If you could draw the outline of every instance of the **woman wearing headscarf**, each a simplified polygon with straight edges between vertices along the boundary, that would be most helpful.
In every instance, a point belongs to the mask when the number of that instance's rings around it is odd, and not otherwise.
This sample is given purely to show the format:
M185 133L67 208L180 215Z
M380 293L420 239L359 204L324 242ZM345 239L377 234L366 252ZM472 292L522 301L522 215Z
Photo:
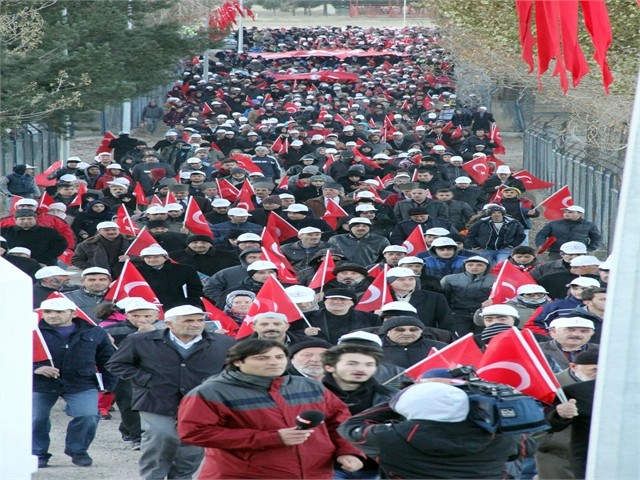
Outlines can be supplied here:
M228 295L225 302L224 313L233 319L237 324L239 328L246 316L249 309L256 297L256 294L247 290L236 290Z
M71 225L72 230L76 236L78 243L79 243L88 238L94 236L97 232L96 227L100 222L111 221L113 217L113 213L109 206L102 200L93 200L86 205L82 211L78 213Z

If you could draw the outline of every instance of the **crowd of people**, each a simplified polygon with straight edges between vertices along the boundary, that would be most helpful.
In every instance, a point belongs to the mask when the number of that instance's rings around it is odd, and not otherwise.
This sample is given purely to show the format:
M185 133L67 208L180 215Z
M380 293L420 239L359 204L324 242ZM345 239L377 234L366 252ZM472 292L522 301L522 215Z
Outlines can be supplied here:
M37 185L32 165L19 165L0 181L10 215L0 221L0 256L33 278L33 307L41 313L40 330L52 356L34 363L33 451L43 469L50 463L50 412L60 395L65 399L70 420L64 451L78 467L94 463L88 451L101 419L109 421L115 400L123 441L140 452L140 476L145 479L190 478L203 464L201 478L498 478L570 478L584 478L589 417L610 265L592 254L602 246L600 233L581 206L567 206L561 219L549 221L531 238L532 219L541 216L523 184L496 155L495 119L475 94L458 97L454 65L432 29L320 28L249 29L245 32L246 52L219 51L204 72L203 58L187 63L180 79L161 102L151 101L142 116L150 135L163 123L169 128L153 146L123 131L91 160L72 156L47 176L49 185ZM516 436L490 435L468 421L468 396L446 380L427 378L410 387L404 370L470 332L480 349L512 327L531 330L562 386L578 387L570 402L546 407L552 430L527 439L535 445L523 453ZM275 277L306 319L291 319L276 310L248 316L263 286ZM134 297L113 301L108 293L127 265L133 264L158 301ZM495 304L491 298L496 276L506 262L533 279L517 289L510 300ZM356 308L379 274L384 274L391 297L373 313ZM133 256L129 250L136 237L123 227L122 213L155 241ZM483 156L492 172L479 184L463 167ZM322 286L311 284L329 257L335 262ZM319 410L325 421L304 429L306 411ZM253 334L236 342L235 334L249 320ZM348 53L316 56L299 51L320 49ZM190 229L195 203L203 230ZM427 248L414 251L416 231Z

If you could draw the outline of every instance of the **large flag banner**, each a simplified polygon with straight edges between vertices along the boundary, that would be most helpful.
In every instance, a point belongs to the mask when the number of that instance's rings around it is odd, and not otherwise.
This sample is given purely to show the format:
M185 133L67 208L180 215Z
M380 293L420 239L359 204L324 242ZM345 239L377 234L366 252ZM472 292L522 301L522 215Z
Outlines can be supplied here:
M327 249L325 257L319 267L309 284L308 287L313 289L320 288L322 292L324 285L330 281L335 279L335 275L333 274L333 270L335 267L335 263L331 251Z
M419 253L427 251L428 249L422 230L420 225L418 225L407 238L402 244L407 250L407 256L415 256Z
M188 229L192 234L203 235L213 238L214 236L207 221L204 216L194 197L190 197L187 206L184 219L184 227Z
M373 282L371 283L358 303L355 307L356 310L368 312L372 312L379 309L387 303L393 301L391 291L387 283L387 266L385 265L384 269L381 273L377 275Z
M283 287L273 274L264 284L258 293L245 318L236 335L236 339L241 339L253 334L252 324L255 316L261 313L272 312L284 314L290 323L305 317L297 306L288 296Z
M513 327L508 331L497 335L489 342L477 371L478 376L488 381L506 384L525 394L533 397L545 403L553 403L560 386L543 355L529 331L521 332L517 327Z
M457 367L470 365L476 367L481 364L482 352L473 339L473 333L469 333L432 354L431 353L423 360L408 368L404 373L408 376L414 379L418 379L427 371L436 368L443 368L452 369Z
M571 193L567 185L559 190L538 204L537 208L544 206L545 208L543 215L549 220L557 220L563 218L563 210L568 207L574 205Z
M494 304L501 304L517 296L517 290L521 285L533 284L537 283L529 273L521 270L507 260L505 260L495 280L491 291L490 298Z

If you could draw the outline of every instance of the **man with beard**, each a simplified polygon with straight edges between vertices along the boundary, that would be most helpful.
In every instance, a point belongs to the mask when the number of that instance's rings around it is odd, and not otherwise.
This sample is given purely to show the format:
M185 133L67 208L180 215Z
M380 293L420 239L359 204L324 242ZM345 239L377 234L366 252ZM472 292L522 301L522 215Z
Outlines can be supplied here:
M307 341L298 343L290 347L290 364L286 371L292 375L309 377L316 380L321 381L325 373L322 360L322 354L333 346L324 340L320 339L312 339Z
M563 317L557 318L550 323L549 334L553 340L539 344L541 349L552 369L556 373L568 368L570 363L575 361L576 356L583 352L593 349L598 349L598 345L589 342L595 333L594 323L590 320L580 317L575 316L573 317Z
M46 266L36 271L35 276L36 281L33 288L33 306L36 308L53 293L62 292L66 292L76 289L70 283L71 277L75 274L64 270L57 266Z
M288 332L290 325L286 316L280 313L270 312L265 312L255 316L251 325L254 332L249 338L258 338L266 340L276 340L290 349L292 345L312 340L309 337Z
M121 273L125 260L128 258L125 253L132 242L120 233L118 225L114 222L100 222L96 227L97 233L96 235L85 240L78 245L71 260L72 265L83 270L90 267L99 267L104 268L110 271L113 278L117 278Z
M372 280L369 276L367 269L359 265L351 263L341 263L332 270L336 278L325 285L324 289L340 288L349 290L356 294L358 300L362 297L369 286Z

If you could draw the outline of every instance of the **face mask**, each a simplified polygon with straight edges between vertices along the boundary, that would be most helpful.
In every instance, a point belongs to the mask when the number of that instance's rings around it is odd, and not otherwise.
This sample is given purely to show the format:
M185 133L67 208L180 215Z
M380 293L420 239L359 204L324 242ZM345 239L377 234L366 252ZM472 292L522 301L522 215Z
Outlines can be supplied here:
M531 306L539 306L545 304L549 300L545 297L534 299L536 298L531 298L525 297L520 295L519 297L518 295L518 300L523 304Z

